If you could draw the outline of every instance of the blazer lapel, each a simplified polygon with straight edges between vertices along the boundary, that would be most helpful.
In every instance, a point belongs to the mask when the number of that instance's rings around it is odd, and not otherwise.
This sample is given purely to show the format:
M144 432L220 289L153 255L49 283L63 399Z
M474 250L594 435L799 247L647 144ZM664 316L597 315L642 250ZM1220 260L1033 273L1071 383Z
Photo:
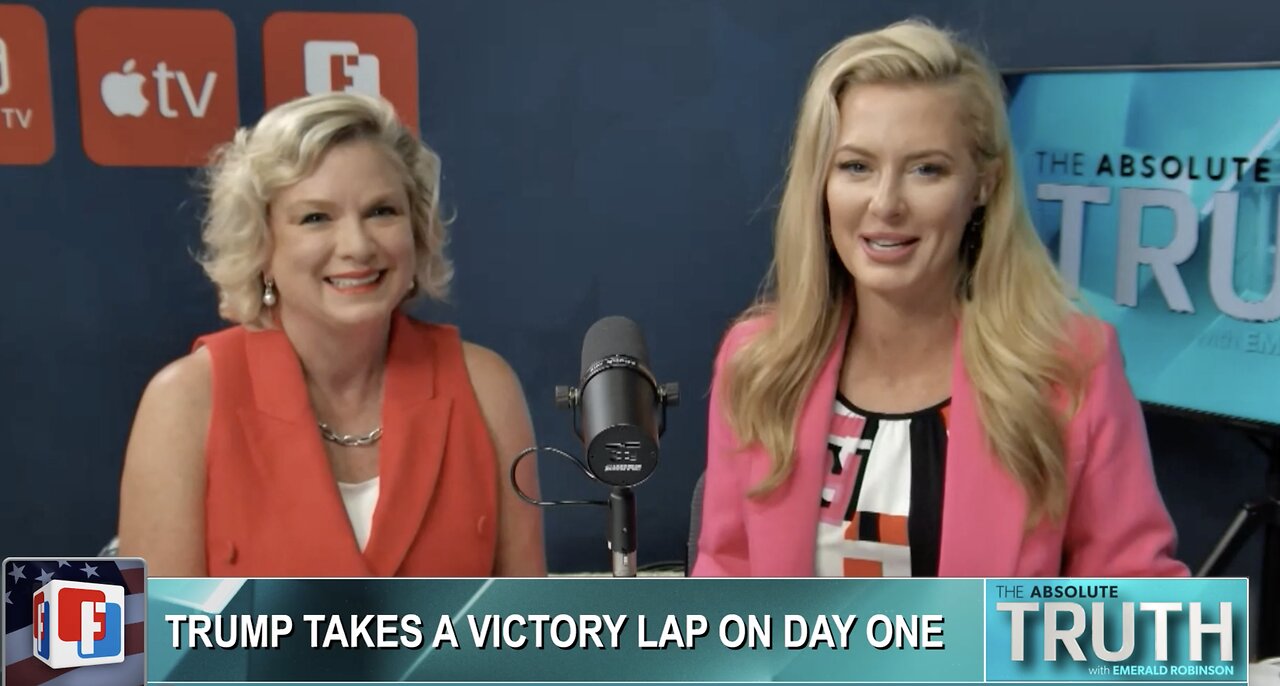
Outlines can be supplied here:
M246 339L247 356L255 401L255 407L241 408L240 415L254 466L266 492L279 496L279 501L264 504L262 510L281 520L260 522L261 526L285 537L309 536L304 560L290 561L294 567L314 562L313 568L330 569L334 575L366 575L367 569L357 547L307 396L301 366L284 332L273 329L251 332Z
M991 451L980 421L974 390L964 366L960 333L957 332L953 356L952 395L949 418L939 565L939 576L1011 576L1015 574L1023 540L1027 506L1024 492Z
M435 362L440 357L429 338L418 336L407 316L398 313L393 321L384 382L383 421L384 431L379 454L380 493L364 555L374 576L390 576L396 573L417 536L434 494L445 452L451 413L451 399L437 394Z
M852 313L852 299L846 298L834 342L803 405L797 422L795 444L796 457L791 476L778 488L748 508L755 513L753 528L761 534L761 541L766 543L767 550L752 553L753 566L752 574L763 576L813 576L814 570L820 498L825 469L829 469L827 446L832 410ZM757 483L768 474L769 456L762 450L756 450L751 472L752 483Z

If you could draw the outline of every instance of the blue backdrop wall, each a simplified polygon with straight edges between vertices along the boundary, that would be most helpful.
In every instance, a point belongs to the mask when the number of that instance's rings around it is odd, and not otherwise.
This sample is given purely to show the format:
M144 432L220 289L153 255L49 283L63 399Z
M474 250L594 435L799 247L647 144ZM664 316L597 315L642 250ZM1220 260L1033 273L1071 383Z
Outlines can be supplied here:
M263 111L261 24L278 10L389 11L409 16L419 31L421 131L444 158L444 200L456 216L451 250L459 271L452 305L425 307L418 314L459 324L466 337L503 353L523 380L541 443L572 448L569 417L553 408L552 387L575 381L582 334L601 315L627 314L644 327L658 377L682 382L684 403L672 412L659 473L639 489L641 563L683 558L690 492L704 461L706 394L713 351L726 325L751 299L768 262L770 228L797 99L812 61L840 37L911 15L922 15L978 38L1002 68L1280 60L1272 35L1256 28L1280 22L1280 5L1242 0L1078 0L1072 3L1013 0L634 0L284 1L246 3L209 0L236 24L241 122L252 123ZM200 334L220 327L211 290L190 255L198 244L199 201L191 169L101 168L87 159L81 146L73 26L84 0L33 2L49 24L57 153L41 167L0 167L0 363L1 555L91 554L114 533L122 455L137 399L150 376ZM1248 440L1213 424L1149 415L1158 479L1182 535L1182 557L1193 564L1202 559L1241 501L1259 494L1263 459ZM552 571L607 570L602 510L561 510L547 514L547 548ZM546 458L539 468L547 496L580 497L595 490L572 469ZM1257 574L1256 543L1234 565L1235 574ZM133 6L198 6L137 0Z

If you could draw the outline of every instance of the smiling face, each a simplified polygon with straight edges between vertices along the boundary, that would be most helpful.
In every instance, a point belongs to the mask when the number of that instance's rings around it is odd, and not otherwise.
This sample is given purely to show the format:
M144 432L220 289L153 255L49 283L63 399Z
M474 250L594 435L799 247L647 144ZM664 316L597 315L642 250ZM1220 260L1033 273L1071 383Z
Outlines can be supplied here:
M849 87L839 100L839 128L833 161L825 187L833 246L859 291L873 292L888 297L927 297L942 290L953 293L960 266L958 254L964 227L976 207L984 202L987 191L973 158L970 134L965 128L961 99L948 86L866 84Z
M271 201L268 218L272 239L272 250L264 277L275 281L281 315L306 317L328 326L358 325L386 320L409 293L415 272L415 250L409 203L404 178L385 150L374 141L356 140L336 145L325 153L311 175L279 192Z

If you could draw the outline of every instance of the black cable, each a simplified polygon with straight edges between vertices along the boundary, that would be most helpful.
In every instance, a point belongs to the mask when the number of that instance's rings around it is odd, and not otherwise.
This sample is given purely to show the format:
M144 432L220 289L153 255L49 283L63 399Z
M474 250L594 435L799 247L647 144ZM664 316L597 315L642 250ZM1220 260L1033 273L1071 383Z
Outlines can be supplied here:
M539 447L535 446L526 449L517 455L512 462L509 478L515 492L524 502L541 507L548 507L558 505L587 505L608 506L608 501L590 500L572 500L550 501L536 500L525 494L519 486L516 476L517 467L520 461L529 455L540 450L546 450L567 458L580 468L591 480L599 481L596 477L581 460L563 451L553 447Z

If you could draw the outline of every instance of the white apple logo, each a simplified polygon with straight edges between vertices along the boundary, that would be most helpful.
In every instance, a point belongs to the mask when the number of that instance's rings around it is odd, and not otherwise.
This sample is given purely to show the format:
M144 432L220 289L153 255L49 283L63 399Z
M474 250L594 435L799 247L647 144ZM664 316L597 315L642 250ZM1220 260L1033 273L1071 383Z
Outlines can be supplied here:
M110 112L117 117L124 116L140 117L147 111L149 103L142 91L146 79L144 75L133 72L135 65L135 59L129 59L123 64L122 73L110 72L102 79L100 89L102 100Z

